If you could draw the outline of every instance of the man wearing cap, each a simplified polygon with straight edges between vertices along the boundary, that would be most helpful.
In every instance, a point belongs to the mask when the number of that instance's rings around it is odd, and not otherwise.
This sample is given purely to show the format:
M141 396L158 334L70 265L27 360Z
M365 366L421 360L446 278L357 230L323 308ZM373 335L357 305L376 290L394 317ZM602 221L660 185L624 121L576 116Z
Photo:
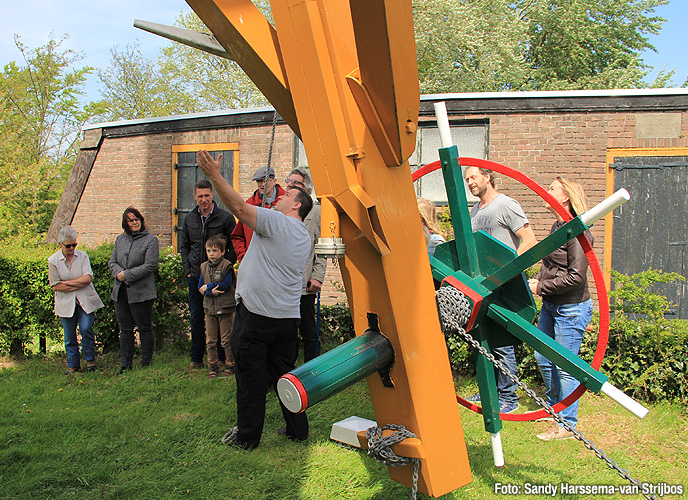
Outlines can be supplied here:
M253 195L246 200L246 203L256 206L263 206L263 196L266 196L265 204L265 208L272 208L280 197L285 194L285 190L276 182L274 169L270 168L268 173L268 166L257 168L252 180L257 182L257 188ZM238 221L231 235L232 245L236 253L237 260L241 261L246 253L252 237L253 230L245 225L240 221Z

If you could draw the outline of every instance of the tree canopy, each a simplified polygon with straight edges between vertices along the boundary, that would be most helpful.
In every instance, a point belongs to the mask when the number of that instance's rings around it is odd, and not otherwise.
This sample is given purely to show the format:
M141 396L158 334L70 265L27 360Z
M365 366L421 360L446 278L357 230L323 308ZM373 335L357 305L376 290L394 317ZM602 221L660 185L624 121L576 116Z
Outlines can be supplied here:
M648 86L643 80L650 69L641 59L642 50L653 49L647 35L659 33L664 19L653 15L655 6L666 4L666 0L413 0L413 8L421 93L622 88L640 88ZM177 43L162 50L158 59L146 60L135 45L113 49L111 67L98 72L105 88L102 97L107 109L106 119L127 119L174 114L246 107L267 104L265 99L236 63ZM179 14L175 26L206 33L210 32L193 12ZM652 86L665 86L670 80L672 73L661 72ZM270 20L269 5L265 0L255 1Z
M153 60L146 59L141 53L137 44L127 46L123 49L116 46L111 50L112 55L110 67L97 72L103 85L102 102L107 111L101 118L107 120L132 119L225 109L234 109L267 104L267 100L236 63L175 42L172 46L163 48L159 57ZM209 30L193 12L179 14L174 26L208 34Z
M654 49L646 35L659 33L664 19L652 15L656 6L666 4L666 0L413 0L421 91L425 93L518 90L539 90L640 88L648 86L642 81L650 68L642 62L641 54L644 49ZM672 73L661 72L652 86L664 86L669 82Z
M83 57L61 47L65 38L57 39L51 34L50 40L39 48L30 48L23 44L19 36L15 36L15 41L24 61L8 63L0 74L0 237L26 232L39 233L47 230L76 154L76 144L81 127L94 111L94 106L80 104L86 76L93 69L88 67L74 68Z

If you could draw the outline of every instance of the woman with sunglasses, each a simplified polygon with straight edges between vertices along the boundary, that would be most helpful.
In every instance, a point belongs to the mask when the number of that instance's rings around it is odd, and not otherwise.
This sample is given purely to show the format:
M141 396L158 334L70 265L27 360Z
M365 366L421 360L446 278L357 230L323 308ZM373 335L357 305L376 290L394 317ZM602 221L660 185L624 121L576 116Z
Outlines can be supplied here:
M132 367L134 350L134 325L138 329L141 348L141 363L144 367L151 364L154 346L154 335L152 323L153 304L157 296L154 274L159 261L159 243L157 238L146 229L143 215L135 207L127 207L122 216L122 227L124 232L117 237L109 263L109 268L114 279L112 298L115 302L115 310L120 329L121 367L120 374Z
M82 351L87 364L88 371L96 371L95 350L95 335L93 329L96 310L104 306L92 283L93 275L88 255L84 252L76 249L78 233L70 226L66 226L59 231L58 240L60 249L48 259L49 273L49 283L55 294L55 314L62 319L68 364L66 375L80 370L80 354L77 336L77 325L82 338Z

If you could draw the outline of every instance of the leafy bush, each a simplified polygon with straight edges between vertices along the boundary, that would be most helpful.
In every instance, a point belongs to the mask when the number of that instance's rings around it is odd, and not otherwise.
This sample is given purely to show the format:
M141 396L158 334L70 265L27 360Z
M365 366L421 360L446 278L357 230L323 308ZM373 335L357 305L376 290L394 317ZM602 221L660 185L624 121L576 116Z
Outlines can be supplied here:
M655 284L682 281L682 276L650 269L629 277L612 271L616 284L616 289L609 293L614 314L611 320L608 345L600 371L609 377L610 383L635 398L649 402L664 400L688 404L688 320L667 320L664 315L673 306L665 297L651 291ZM472 353L461 336L451 336L447 342L452 369L455 373L472 376L475 372ZM525 380L541 381L533 350L525 344L516 348L519 377ZM599 328L599 313L594 313L591 325L592 332L588 332L583 339L579 355L584 360L591 361L597 345Z
M354 324L347 306L340 304L329 306L321 306L320 315L320 339L321 343L334 344L341 344L355 337Z
M36 341L41 335L59 342L63 337L61 322L54 314L54 295L48 284L47 258L59 248L54 245L41 245L40 248L24 253L18 245L16 250L4 250L0 256L0 352L10 352L14 355L22 355L26 346ZM178 342L185 338L188 330L188 290L181 263L181 258L171 247L161 250L159 265L156 271L156 286L159 294L154 306L153 319L157 349L170 342ZM113 279L108 267L108 263L113 247L113 243L105 243L94 249L82 248L89 256L94 276L93 285L106 306L97 311L94 327L96 342L104 352L119 349L119 329L111 296Z

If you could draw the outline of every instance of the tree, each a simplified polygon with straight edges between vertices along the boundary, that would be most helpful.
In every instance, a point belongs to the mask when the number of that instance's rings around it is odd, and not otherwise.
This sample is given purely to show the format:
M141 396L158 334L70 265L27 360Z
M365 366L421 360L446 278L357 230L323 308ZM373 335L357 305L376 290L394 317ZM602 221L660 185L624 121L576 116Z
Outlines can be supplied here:
M149 117L240 108L267 104L267 100L236 63L178 43L162 49L158 59L146 59L140 51L137 44L128 45L122 50L116 46L111 50L112 55L110 67L97 73L105 89L101 91L102 104L107 111L99 118L109 120L145 118ZM211 33L193 12L179 14L175 26L200 32Z
M669 0L522 0L516 4L519 14L528 25L528 43L525 49L526 60L533 72L531 81L533 86L547 90L574 88L622 88L642 86L642 79L648 72L640 57L641 50L654 49L645 34L658 34L664 19L655 16L648 17L658 5L666 4Z
M122 49L115 45L111 50L111 65L104 70L98 70L97 73L103 85L101 92L101 102L104 112L96 119L110 121L125 119L134 119L197 112L198 107L196 98L183 87L178 87L160 71L159 62L147 59L141 54L138 42L132 45L127 45Z
M414 0L414 17L416 24L416 37L422 93L439 92L624 88L645 87L643 80L649 69L640 58L641 50L653 48L646 35L658 33L665 19L651 15L656 6L666 4L666 0ZM661 72L653 86L665 85L673 73Z
M181 44L175 44L171 47L163 48L160 64L162 74L177 85L184 85L187 92L196 97L198 111L242 108L269 104L266 99L235 61L218 57ZM209 30L193 12L181 14L175 22L175 26L199 32L210 34Z
M526 36L526 27L506 1L480 0L414 0L413 8L421 93L497 91L515 90L522 88L527 77L525 60L521 45Z
M22 43L19 36L15 34L15 43L23 58L23 65L11 61L0 74L0 238L24 232L32 234L47 231L74 159L81 126L93 111L92 105L83 106L79 101L87 74L93 69L89 67L72 68L83 57L70 50L62 50L61 46L66 37L56 40L51 32L48 44L32 49Z

